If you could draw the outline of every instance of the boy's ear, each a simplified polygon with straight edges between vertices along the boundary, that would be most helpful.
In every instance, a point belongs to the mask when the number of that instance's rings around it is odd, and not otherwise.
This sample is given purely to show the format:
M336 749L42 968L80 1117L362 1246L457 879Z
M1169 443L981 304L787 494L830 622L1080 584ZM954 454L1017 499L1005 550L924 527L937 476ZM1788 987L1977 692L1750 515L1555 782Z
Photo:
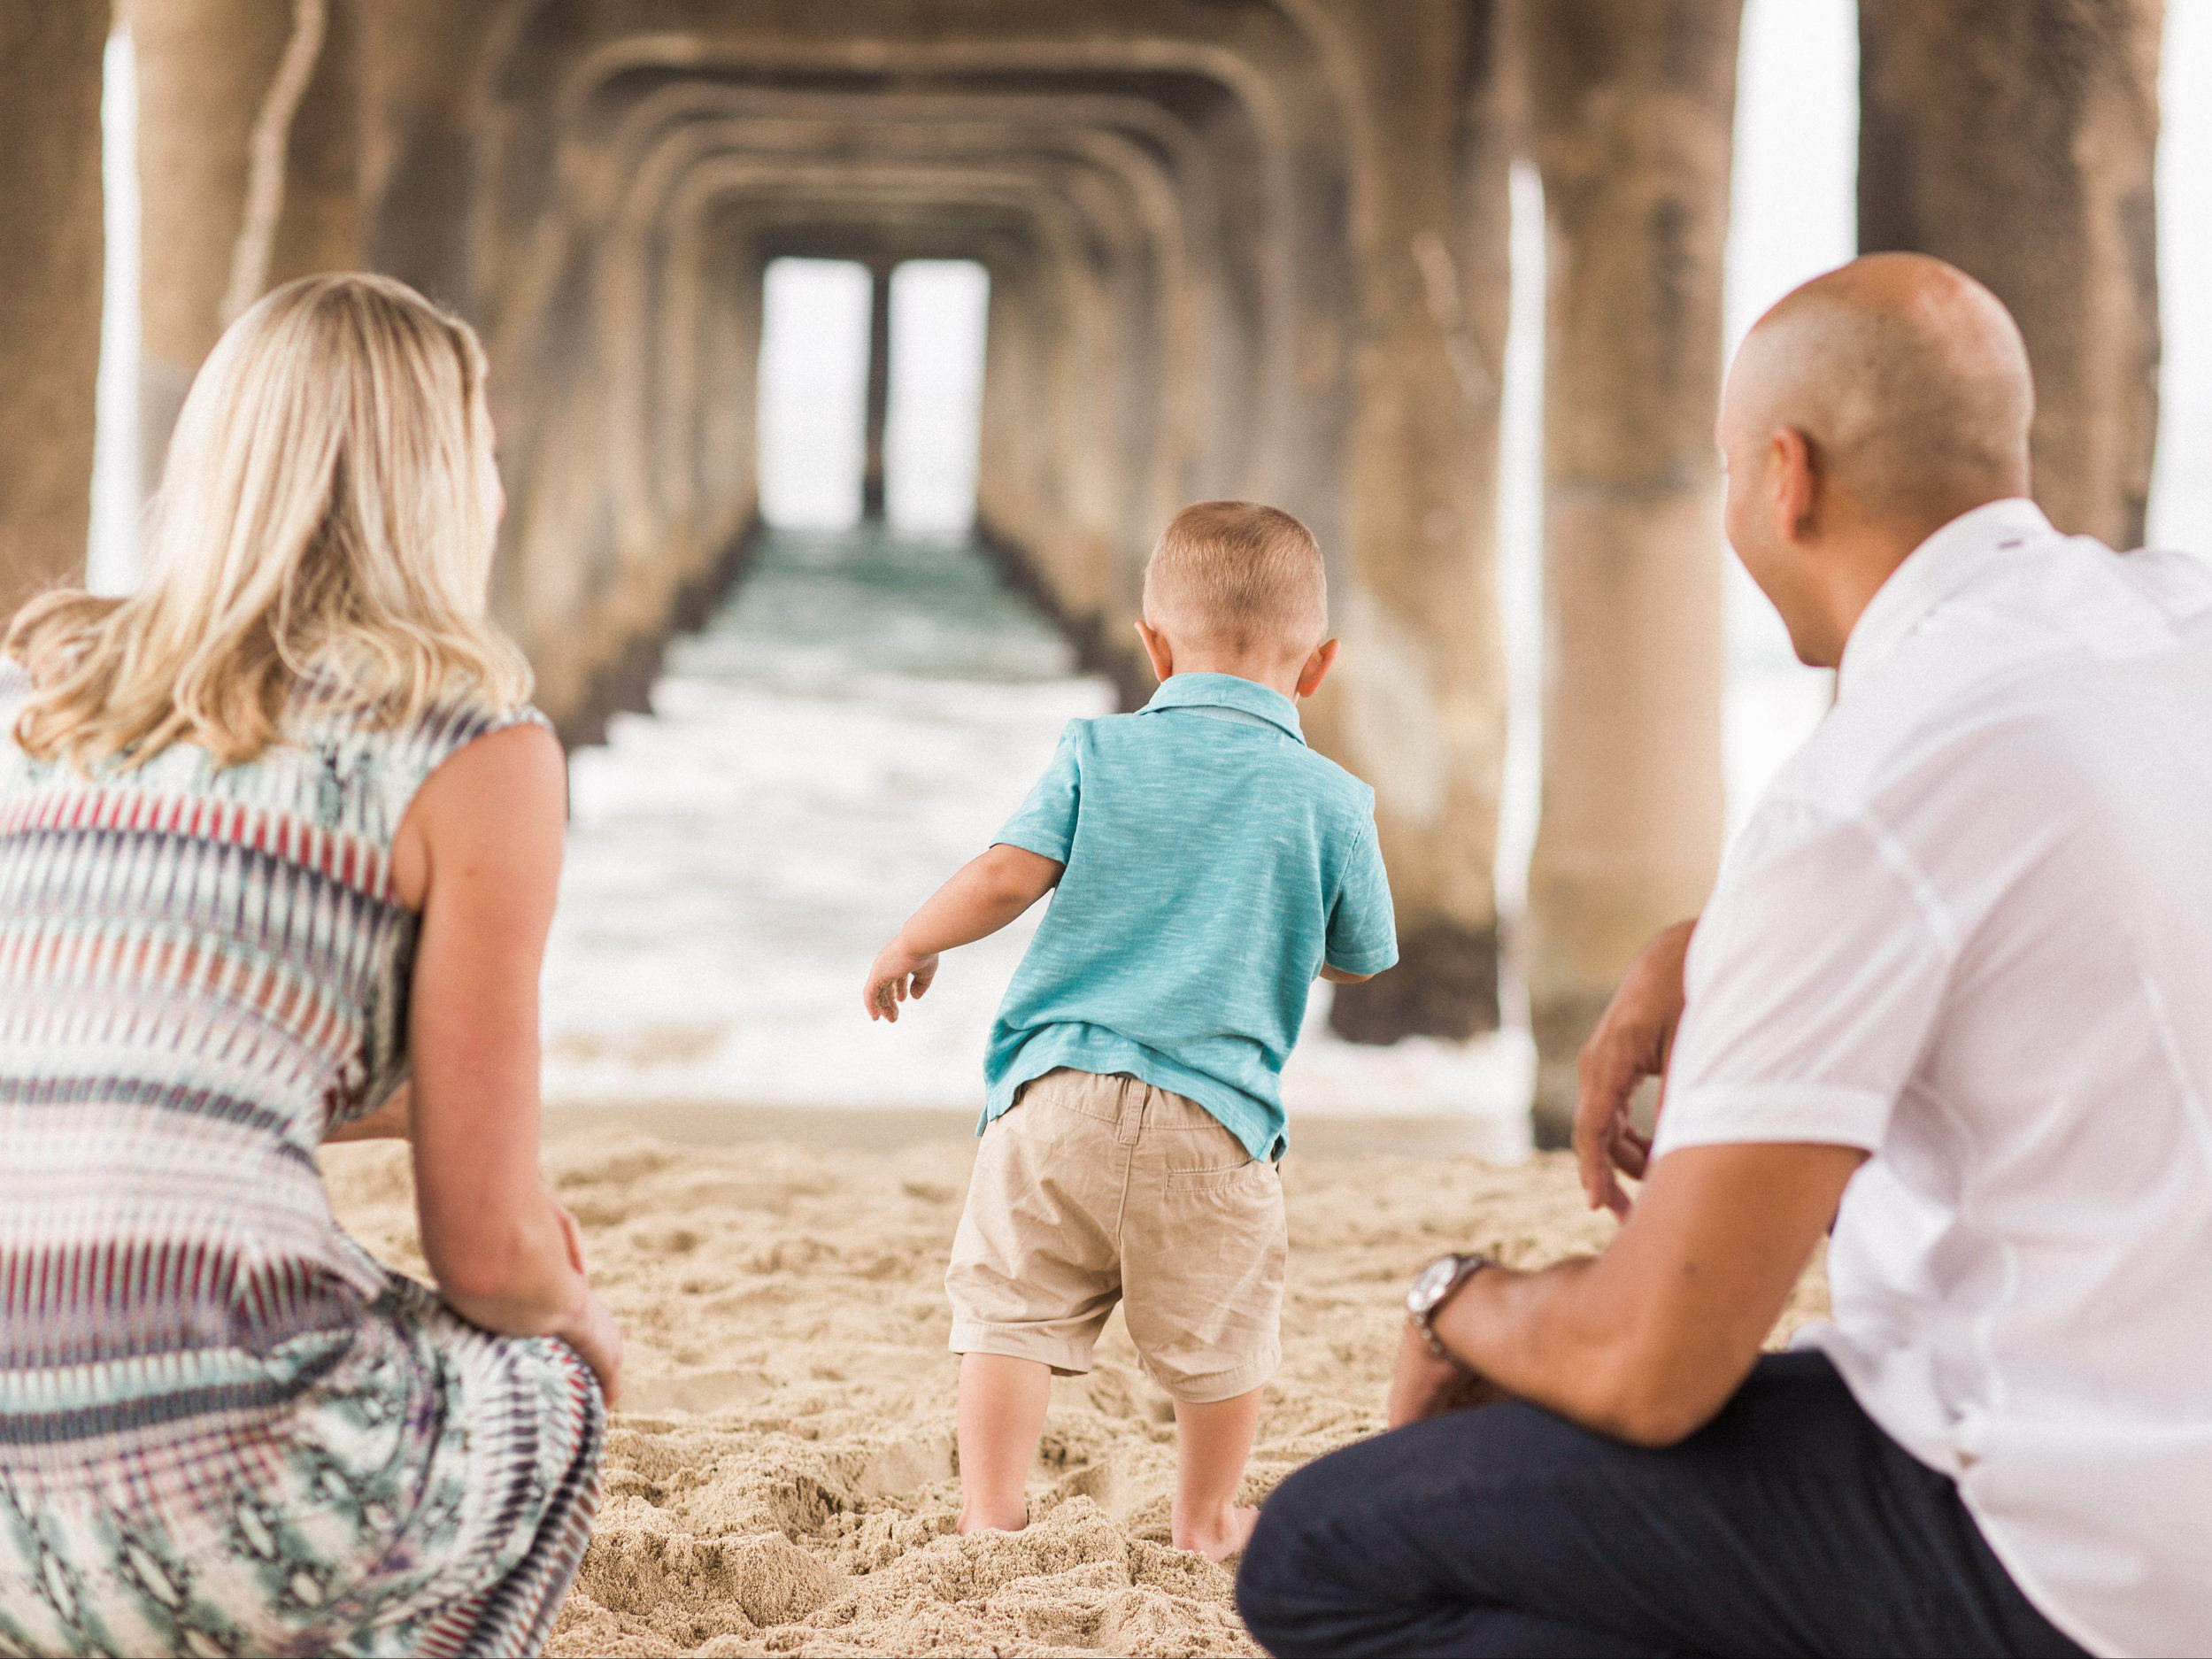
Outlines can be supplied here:
M1135 625L1157 678L1162 683L1174 674L1171 645L1168 638L1139 619Z
M1325 641L1310 654L1301 670L1296 685L1296 696L1300 698L1310 698L1318 691L1337 660L1341 641L1332 638Z

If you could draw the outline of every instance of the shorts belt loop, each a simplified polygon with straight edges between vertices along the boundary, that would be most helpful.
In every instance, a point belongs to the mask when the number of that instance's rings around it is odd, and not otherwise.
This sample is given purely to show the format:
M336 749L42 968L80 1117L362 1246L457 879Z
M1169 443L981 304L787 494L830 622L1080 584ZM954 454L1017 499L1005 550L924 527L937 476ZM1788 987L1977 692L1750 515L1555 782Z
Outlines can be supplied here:
M1122 1146L1135 1146L1140 1137L1146 1104L1145 1096L1139 1092L1132 1101L1132 1092L1142 1086L1134 1076L1124 1074L1119 1077L1116 1139Z

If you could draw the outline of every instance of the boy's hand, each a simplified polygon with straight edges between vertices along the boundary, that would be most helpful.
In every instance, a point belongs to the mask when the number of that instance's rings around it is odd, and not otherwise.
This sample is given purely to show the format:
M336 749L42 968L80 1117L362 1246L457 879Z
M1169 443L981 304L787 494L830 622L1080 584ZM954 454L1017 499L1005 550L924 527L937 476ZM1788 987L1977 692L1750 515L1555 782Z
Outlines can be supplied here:
M961 868L910 920L871 966L863 1000L870 1018L897 1022L900 1000L922 997L935 978L941 952L988 937L1015 919L1053 887L1066 867L1060 862L1017 846L998 843Z
M898 1017L898 1004L910 997L919 1000L933 982L940 960L939 953L913 953L895 940L880 953L870 969L863 999L870 1019L883 1019L895 1022Z

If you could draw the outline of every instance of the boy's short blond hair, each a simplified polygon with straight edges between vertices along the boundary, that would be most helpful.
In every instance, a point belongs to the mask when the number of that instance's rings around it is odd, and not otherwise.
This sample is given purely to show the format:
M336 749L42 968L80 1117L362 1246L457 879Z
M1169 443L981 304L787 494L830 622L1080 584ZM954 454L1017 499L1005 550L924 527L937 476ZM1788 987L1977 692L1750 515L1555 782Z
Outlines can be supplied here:
M1286 654L1308 651L1322 641L1327 628L1327 590L1323 558L1313 536L1297 518L1276 507L1237 499L1192 504L1178 513L1163 531L1146 565L1142 603L1148 623L1237 654L1272 648Z

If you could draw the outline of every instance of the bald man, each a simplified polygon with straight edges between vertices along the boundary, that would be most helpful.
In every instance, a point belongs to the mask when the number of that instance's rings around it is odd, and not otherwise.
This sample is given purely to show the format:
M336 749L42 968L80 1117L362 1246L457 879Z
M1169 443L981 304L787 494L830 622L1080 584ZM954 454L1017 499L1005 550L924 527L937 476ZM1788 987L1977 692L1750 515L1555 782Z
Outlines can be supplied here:
M1889 254L1861 259L1791 294L1759 323L1733 363L1716 435L1727 465L1726 531L1807 663L1838 668L1838 702L1732 845L1703 918L1662 934L1636 964L1584 1054L1576 1140L1591 1198L1624 1218L1605 1252L1529 1273L1446 1255L1414 1281L1384 1435L1327 1456L1286 1480L1265 1506L1237 1585L1248 1624L1275 1655L2212 1653L2212 569L2183 555L2112 551L2054 531L2028 498L2031 385L2017 328L1992 295L1940 261ZM1760 1350L1823 1233L1835 1318L1779 1354ZM1655 1142L1634 1132L1627 1102L1639 1077L1665 1073Z

